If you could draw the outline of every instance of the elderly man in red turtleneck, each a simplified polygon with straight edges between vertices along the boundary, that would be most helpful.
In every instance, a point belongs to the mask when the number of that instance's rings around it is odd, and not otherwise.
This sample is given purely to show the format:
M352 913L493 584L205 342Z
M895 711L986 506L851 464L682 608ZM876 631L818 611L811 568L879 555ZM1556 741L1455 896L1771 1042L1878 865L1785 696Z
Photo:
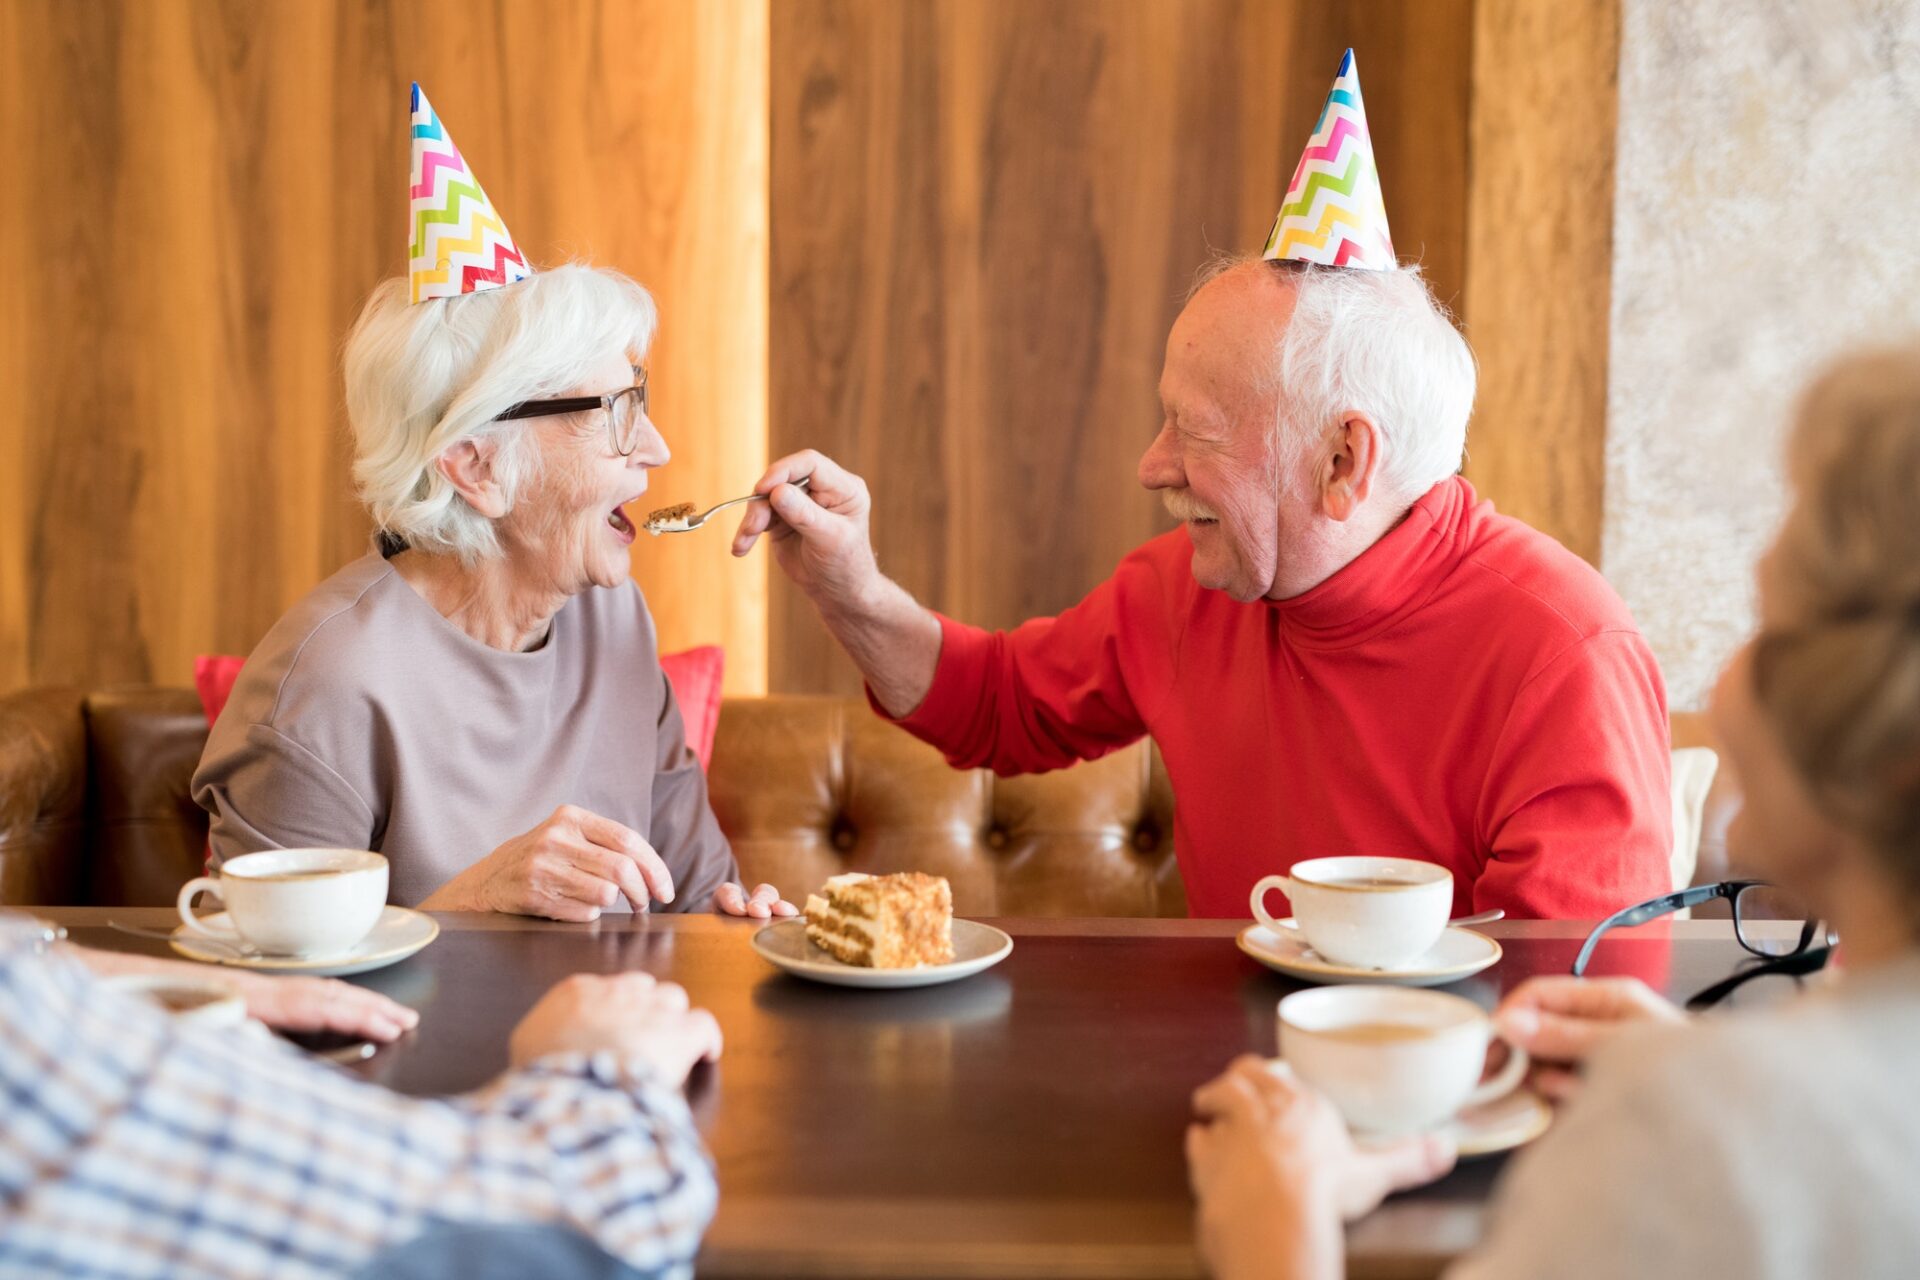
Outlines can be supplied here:
M962 765L1030 773L1100 756L1150 733L1160 745L1177 798L1175 846L1194 915L1245 917L1254 881L1309 857L1356 854L1428 858L1454 872L1458 912L1501 907L1514 916L1595 918L1668 889L1671 829L1665 689L1656 662L1623 603L1597 572L1545 535L1495 511L1458 475L1475 383L1469 349L1413 269L1345 270L1263 260L1223 265L1194 294L1170 331L1160 385L1164 419L1137 472L1183 526L1140 547L1074 608L994 634L933 614L879 572L869 540L866 484L815 452L774 462L733 543L737 555L770 531L777 557L864 673L874 705Z

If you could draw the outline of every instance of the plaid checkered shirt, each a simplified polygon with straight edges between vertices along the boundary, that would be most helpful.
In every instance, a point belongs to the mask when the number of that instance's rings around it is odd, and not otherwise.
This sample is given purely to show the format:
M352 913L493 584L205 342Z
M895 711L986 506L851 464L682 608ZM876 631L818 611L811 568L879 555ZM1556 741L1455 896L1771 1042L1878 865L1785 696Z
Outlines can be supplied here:
M405 1097L319 1063L277 1040L181 1026L156 1005L111 990L59 951L42 954L39 929L17 916L0 920L0 1277L339 1277L436 1223L552 1223L576 1229L639 1271L686 1277L718 1196L711 1165L681 1094L605 1055L557 1055L508 1073L478 1092L440 1101Z

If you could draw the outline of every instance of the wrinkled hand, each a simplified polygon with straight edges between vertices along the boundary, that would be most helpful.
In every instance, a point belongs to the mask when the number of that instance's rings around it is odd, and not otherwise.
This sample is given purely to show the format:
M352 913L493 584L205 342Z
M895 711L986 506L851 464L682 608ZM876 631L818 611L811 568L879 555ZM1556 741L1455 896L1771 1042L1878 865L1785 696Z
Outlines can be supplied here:
M512 1065L518 1068L549 1054L614 1052L671 1087L680 1087L696 1062L717 1060L723 1047L719 1024L707 1010L690 1008L686 991L675 983L660 983L643 971L610 975L577 974L558 983L539 1000L510 1034L509 1054Z
M1437 1136L1411 1137L1382 1147L1357 1148L1332 1103L1284 1071L1255 1056L1244 1056L1193 1095L1196 1122L1187 1129L1186 1147L1191 1185L1197 1201L1197 1242L1212 1274L1222 1280L1271 1275L1339 1275L1344 1242L1341 1223L1367 1214L1392 1192L1430 1182L1450 1170L1456 1154L1450 1142Z
M394 1040L418 1024L418 1012L374 991L331 978L271 975L230 970L213 971L209 965L77 947L71 953L95 973L103 976L131 974L162 976L193 984L217 983L241 995L250 1016L273 1028L291 1031L330 1031L384 1043Z
M1533 1060L1529 1081L1539 1093L1559 1103L1578 1092L1584 1062L1625 1027L1637 1024L1685 1022L1685 1014L1638 979L1626 977L1578 978L1563 975L1531 978L1504 997L1493 1017L1500 1034L1529 1053Z
M791 917L798 914L798 909L791 903L781 898L775 886L764 883L755 888L749 897L739 883L727 882L718 887L713 897L714 911L719 914L764 919L775 917Z
M421 906L429 910L483 910L577 922L593 921L624 894L635 911L646 911L651 900L669 904L675 895L671 872L646 839L620 823L572 805L563 805L532 831L508 841L436 890Z
M853 605L881 579L868 532L871 500L866 483L817 451L806 450L775 461L754 487L754 492L769 494L767 503L749 503L732 545L733 554L741 557L750 551L762 533L770 533L779 567L821 608ZM811 476L808 490L796 489L791 482Z
M335 979L297 976L275 977L258 974L236 974L225 978L243 995L249 1015L276 1029L291 1031L327 1031L383 1043L393 1041L418 1024L418 1012L379 993Z

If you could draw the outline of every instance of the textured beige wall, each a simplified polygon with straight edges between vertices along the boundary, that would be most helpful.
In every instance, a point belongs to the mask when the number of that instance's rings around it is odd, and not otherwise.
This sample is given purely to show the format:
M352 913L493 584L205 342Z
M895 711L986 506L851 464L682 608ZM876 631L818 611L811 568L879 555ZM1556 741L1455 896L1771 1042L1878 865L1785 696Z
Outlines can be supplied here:
M1673 707L1699 706L1722 662L1751 626L1751 567L1780 515L1779 440L1797 389L1820 364L1846 347L1920 335L1920 4L1913 0L1625 0L1621 49L1603 570L1628 600L1666 670Z

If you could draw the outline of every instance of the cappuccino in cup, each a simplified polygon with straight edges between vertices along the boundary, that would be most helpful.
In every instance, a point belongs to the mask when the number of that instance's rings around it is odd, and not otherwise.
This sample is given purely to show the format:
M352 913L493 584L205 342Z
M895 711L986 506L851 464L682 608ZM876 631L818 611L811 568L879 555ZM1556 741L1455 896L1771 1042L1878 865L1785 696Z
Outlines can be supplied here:
M1332 963L1356 968L1387 969L1404 967L1422 956L1438 941L1449 919L1453 901L1452 873L1437 864L1412 859L1358 856L1312 859L1296 863L1288 875L1270 875L1257 882L1251 897L1252 912L1262 924L1276 931L1284 927L1268 911L1264 902L1270 890L1280 889L1291 901L1295 922L1313 950Z
M228 859L214 876L196 878L182 887L176 903L186 929L244 950L250 948L266 955L312 958L343 954L360 942L377 923L387 901L388 863L379 853L339 849L289 849L254 853ZM232 929L209 927L191 909L196 894L207 892L225 904Z
M1339 986L1298 992L1279 1001L1278 1042L1281 1056L1300 1080L1329 1098L1355 1132L1396 1137L1428 1130L1449 1120L1462 1110L1494 1101L1518 1087L1529 1065L1526 1053L1508 1044L1508 1058L1492 1079L1482 1082L1488 1047L1496 1036L1490 1017L1468 999L1440 992L1385 986Z

